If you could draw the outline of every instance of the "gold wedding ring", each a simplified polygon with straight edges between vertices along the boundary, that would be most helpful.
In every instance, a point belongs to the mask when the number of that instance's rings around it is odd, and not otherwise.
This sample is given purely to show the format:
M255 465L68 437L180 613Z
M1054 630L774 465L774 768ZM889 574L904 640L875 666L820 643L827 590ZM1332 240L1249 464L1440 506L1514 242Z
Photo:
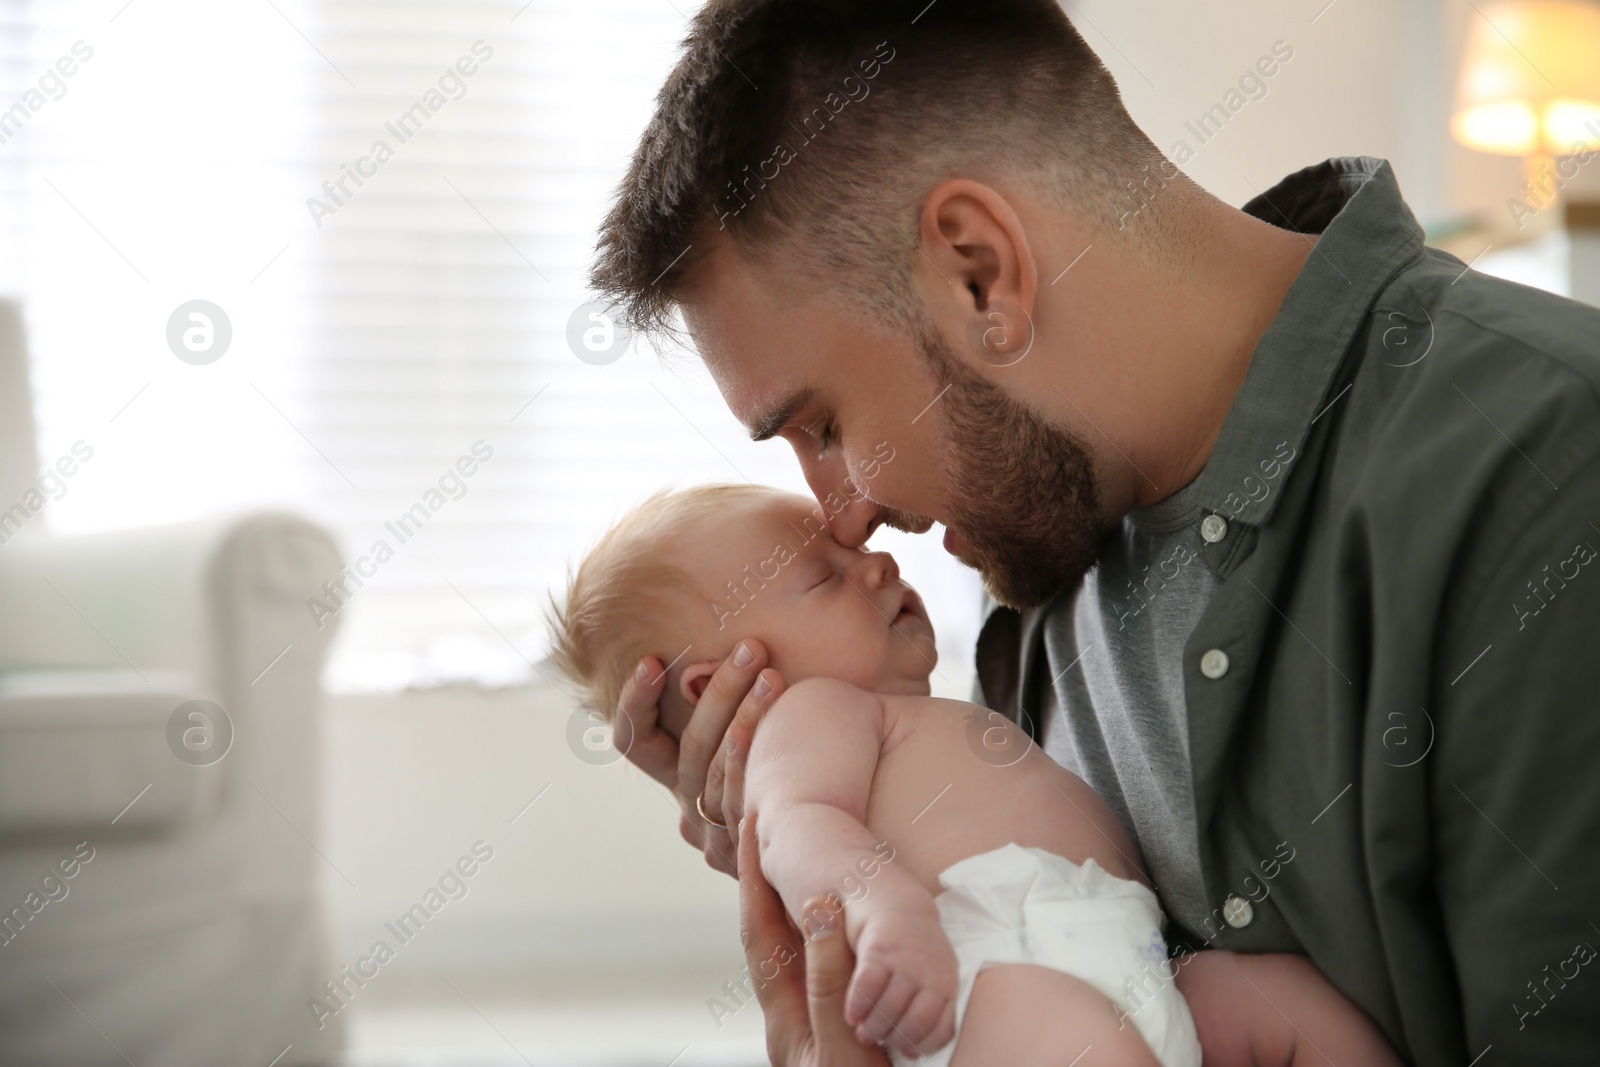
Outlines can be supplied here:
M707 813L703 803L703 793L696 798L696 805L698 813L705 822L710 825L725 830L729 829L726 824L718 822L710 817Z

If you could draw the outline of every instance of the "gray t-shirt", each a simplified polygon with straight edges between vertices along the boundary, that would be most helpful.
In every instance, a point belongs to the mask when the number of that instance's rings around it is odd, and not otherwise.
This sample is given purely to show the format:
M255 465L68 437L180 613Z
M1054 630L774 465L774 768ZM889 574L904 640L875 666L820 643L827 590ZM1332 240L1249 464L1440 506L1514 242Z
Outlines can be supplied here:
M1087 781L1111 807L1139 847L1166 913L1194 929L1209 911L1200 870L1189 756L1183 674L1183 647L1220 583L1199 555L1201 513L1192 482L1171 497L1130 512L1078 589L1052 611L1044 624L1045 661L1053 684L1046 686L1039 734L1046 754Z

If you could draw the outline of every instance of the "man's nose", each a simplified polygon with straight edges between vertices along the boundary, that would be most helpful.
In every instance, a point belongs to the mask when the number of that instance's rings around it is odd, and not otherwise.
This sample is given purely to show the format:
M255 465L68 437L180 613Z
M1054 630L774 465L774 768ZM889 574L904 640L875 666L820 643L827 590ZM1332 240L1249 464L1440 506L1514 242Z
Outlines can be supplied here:
M847 548L861 548L882 519L884 509L857 490L851 481L842 462L827 461L819 462L813 457L800 455L803 474L827 519L831 534L838 543ZM845 505L838 511L832 510L841 499Z
M838 513L829 515L830 533L838 543L847 548L862 548L880 522L884 508L864 496L859 498L846 495L846 506Z

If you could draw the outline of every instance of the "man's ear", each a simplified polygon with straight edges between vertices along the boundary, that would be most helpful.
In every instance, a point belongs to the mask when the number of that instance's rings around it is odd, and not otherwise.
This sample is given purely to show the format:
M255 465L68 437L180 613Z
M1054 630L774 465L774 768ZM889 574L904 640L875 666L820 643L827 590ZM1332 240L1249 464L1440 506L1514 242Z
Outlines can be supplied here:
M690 664L682 669L678 682L679 691L692 707L696 705L721 661L708 660Z
M935 186L924 200L919 221L920 274L933 318L962 355L988 366L1006 366L1019 361L1033 342L1032 318L1037 296L1037 269L1027 231L1009 200L990 186L967 179L948 179Z

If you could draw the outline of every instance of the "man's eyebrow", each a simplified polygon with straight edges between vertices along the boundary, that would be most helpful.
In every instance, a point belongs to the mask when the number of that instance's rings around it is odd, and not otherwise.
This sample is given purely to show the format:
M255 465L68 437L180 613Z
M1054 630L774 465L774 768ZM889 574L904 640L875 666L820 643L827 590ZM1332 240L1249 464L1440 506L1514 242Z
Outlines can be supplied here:
M777 405L758 415L750 429L751 440L758 442L765 441L777 435L799 410L812 401L815 397L815 391L810 388L802 388Z

